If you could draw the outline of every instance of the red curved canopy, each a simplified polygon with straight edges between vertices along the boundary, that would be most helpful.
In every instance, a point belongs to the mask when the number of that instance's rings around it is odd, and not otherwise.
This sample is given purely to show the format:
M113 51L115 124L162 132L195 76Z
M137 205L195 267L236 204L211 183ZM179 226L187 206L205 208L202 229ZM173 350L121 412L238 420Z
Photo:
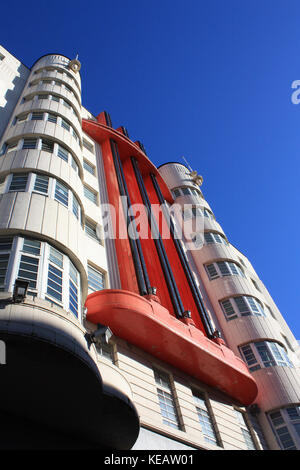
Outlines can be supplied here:
M257 386L255 381L248 371L246 364L224 345L217 344L208 338L198 329L181 321L170 315L168 310L154 300L149 300L132 292L121 290L102 290L89 295L85 304L87 308L87 320L95 324L101 323L110 327L113 333L139 347L150 354L172 365L205 383L225 393L244 405L248 405L253 402L257 394Z

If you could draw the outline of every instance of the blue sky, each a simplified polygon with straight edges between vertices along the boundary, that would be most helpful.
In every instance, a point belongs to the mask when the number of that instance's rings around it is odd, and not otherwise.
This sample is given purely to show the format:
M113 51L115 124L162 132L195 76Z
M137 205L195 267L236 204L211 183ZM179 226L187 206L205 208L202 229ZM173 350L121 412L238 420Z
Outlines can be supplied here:
M133 140L141 140L154 163L158 165L167 161L180 161L182 154L204 178L202 189L230 241L248 256L296 336L300 340L299 242L300 106L291 103L291 83L300 78L300 3L293 0L158 0L71 1L34 2L30 0L2 4L1 44L29 67L43 54L57 52L72 58L78 53L82 63L83 103L94 115L106 109L110 113L114 127L124 124Z

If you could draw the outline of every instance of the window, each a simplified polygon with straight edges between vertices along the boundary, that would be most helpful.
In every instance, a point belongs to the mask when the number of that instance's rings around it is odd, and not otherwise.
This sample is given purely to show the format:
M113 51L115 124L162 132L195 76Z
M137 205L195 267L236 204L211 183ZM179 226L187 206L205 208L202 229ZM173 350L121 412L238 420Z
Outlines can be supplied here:
M101 290L105 288L105 277L103 273L88 265L88 285L89 289L93 291L97 291Z
M23 191L40 193L54 199L65 206L69 210L73 212L77 220L81 221L81 207L79 202L73 191L69 189L66 185L55 179L42 174L32 173L7 175L2 184L0 180L0 193L8 186L7 192L12 192Z
M29 294L45 299L58 306L70 312L78 318L81 310L81 284L80 275L78 271L67 255L61 252L56 248L49 244L35 239L16 237L0 237L0 291L12 291L16 278L20 278L29 282Z
M93 191L94 190L88 188L88 187L84 185L84 194L86 198L87 198L92 202L97 205L97 193Z
M33 191L41 193L46 194L48 193L49 179L49 177L41 175L36 175L35 182L34 186Z
M3 145L1 151L1 155L4 155L5 153L9 153L9 152L17 150L18 145L18 141L11 141L13 142L5 143Z
M250 430L244 413L235 409L236 417L239 423L242 434L243 434L244 440L248 450L256 450L256 449Z
M91 164L85 160L83 162L83 166L85 170L87 170L90 174L95 175L95 167Z
M36 137L35 139L28 138L25 138L23 142L23 147L21 148L26 149L35 149L36 147L37 141Z
M79 305L79 301L78 297L79 295L78 291L79 283L79 273L75 267L70 260L69 267L69 308L73 314L77 317L78 317L79 309L78 311Z
M94 148L93 144L87 141L87 140L83 138L83 146L92 153L94 153Z
M13 174L9 189L9 192L18 191L25 191L26 189L28 178L28 174Z
M54 149L54 142L50 140L42 138L41 141L42 141L41 146L41 150L51 153L53 153Z
M55 199L67 207L68 207L69 199L69 192L67 187L63 184L58 181L56 181L55 192Z
M71 127L69 123L65 120L62 118L61 121L61 126L68 131L70 131L70 127Z
M47 120L51 122L56 124L57 122L57 115L56 115L52 113L48 113Z
M97 241L97 242L101 242L101 241L97 233L97 225L94 223L90 221L86 220L85 223L85 233L91 238Z
M40 260L41 242L34 240L28 239L24 239L22 252L27 254L21 254L19 267L18 278L26 280L29 282L29 288L34 290L36 293L38 286L37 284L38 280L38 272Z
M68 159L69 153L67 149L61 145L58 145L58 148L57 155L65 161L68 162Z
M73 193L72 207L72 211L75 216L79 221L80 219L80 212L81 214L80 206L78 200L74 194Z
M44 115L43 112L33 112L31 115L31 120L43 120Z
M226 239L223 235L213 232L205 232L204 235L204 239L207 245L208 244L221 244L228 245L228 243Z
M220 301L220 303L226 318L228 320L242 316L254 315L259 316L266 316L264 309L261 303L253 297L247 296L238 296Z
M202 192L198 189L196 189L192 187L180 187L175 189L174 190L173 188L172 193L174 197L175 198L180 196L189 195L197 196L203 198Z
M174 428L179 429L181 428L175 404L173 393L170 382L169 376L165 373L159 370L154 370L154 376L157 387L157 392L163 423Z
M210 280L220 277L235 275L245 277L243 270L241 269L239 265L234 262L228 261L219 261L205 266Z
M60 100L59 96L55 95L50 95L52 100L56 102L59 102Z
M213 423L212 416L206 403L205 397L202 393L194 391L193 394L194 402L197 410L198 418L205 441L211 444L218 445L218 441L216 435Z
M19 123L26 121L28 117L28 113L23 114L19 115L16 119L16 122Z
M13 238L7 238L0 238L0 292L5 290L6 280L7 270L11 251L13 242Z
M253 284L257 291L258 290L260 293L261 291L256 281L252 279L251 280Z
M74 169L77 174L79 174L79 168L74 158L72 156L71 159L71 165L73 169Z
M269 413L269 417L271 421L273 428L282 449L287 450L297 450L295 443L292 436L293 430L293 424L289 422L289 414L288 410L295 407L284 409ZM295 429L297 432L297 428L294 428ZM296 433L299 435L299 432Z
M289 367L294 367L288 356L284 348L279 343L269 341L265 341L261 342L250 343L244 346L240 347L240 350L244 359L248 365L251 372L258 369L262 367L278 366Z

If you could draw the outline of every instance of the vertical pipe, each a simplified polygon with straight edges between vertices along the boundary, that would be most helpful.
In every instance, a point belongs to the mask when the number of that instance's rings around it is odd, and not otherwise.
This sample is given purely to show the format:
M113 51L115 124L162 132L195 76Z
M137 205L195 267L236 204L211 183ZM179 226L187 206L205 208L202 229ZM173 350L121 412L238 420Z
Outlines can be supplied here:
M134 170L141 195L144 203L147 208L149 224L154 232L154 240L165 278L170 294L171 300L175 310L175 314L177 318L183 318L184 309L177 286L170 266L160 234L156 221L152 213L151 206L143 180L139 169L138 164L135 158L131 157L132 164Z
M170 221L170 231L178 254L182 265L188 280L192 293L194 299L197 306L198 312L208 337L214 337L214 329L201 297L201 295L190 268L186 255L180 242L175 235L175 228L174 223L168 210L165 203L166 203L159 186L156 178L154 174L151 174L151 178L152 182L165 216L166 221Z
M140 242L138 238L134 219L128 215L127 207L123 207L128 230L129 223L131 224L135 234L135 240L128 233L128 236L131 248L136 274L140 292L141 295L145 295L151 293L151 287L144 259ZM128 208L129 210L131 206L131 203L125 178L116 143L111 139L111 148L120 191L121 196L127 196Z

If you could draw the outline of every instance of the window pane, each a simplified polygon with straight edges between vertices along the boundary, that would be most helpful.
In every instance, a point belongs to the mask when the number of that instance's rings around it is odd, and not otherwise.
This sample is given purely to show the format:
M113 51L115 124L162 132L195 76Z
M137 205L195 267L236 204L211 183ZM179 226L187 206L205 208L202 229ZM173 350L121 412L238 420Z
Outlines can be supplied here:
M90 200L94 203L97 204L97 195L96 193L85 186L84 187L84 195Z
M53 153L54 147L54 142L50 140L42 138L42 144L41 149L48 152Z
M48 121L49 121L53 123L57 123L57 116L55 114L49 113L48 114L48 119L47 117Z
M230 300L228 299L220 302L222 306L224 311L227 318L236 318L237 316Z
M104 276L104 274L89 266L88 267L88 285L91 290L96 291L104 289L105 285Z
M99 242L100 241L97 235L96 229L96 225L87 221L85 223L85 230L86 234L95 240Z
M43 120L43 112L33 112L31 118L31 120Z
M23 146L22 148L25 149L34 149L36 148L37 140L38 139L33 139L27 138L29 139L24 139Z
M23 251L29 253L33 254L38 255L40 254L41 244L41 242L35 240L25 239L24 238L23 247Z
M7 269L9 258L9 252L8 254L4 254L0 253L0 291L3 291L4 289L5 280Z
M34 191L40 192L46 194L48 193L48 189L49 179L47 176L37 175L36 176L34 188Z
M63 266L63 255L59 251L52 247L50 247L50 249L49 260L51 261L58 266L62 268Z
M29 287L32 288L36 289L37 287L37 279L39 263L39 259L38 258L30 257L22 254L21 258L18 275L18 278L23 279L29 281Z
M216 445L218 444L213 424L211 417L204 398L205 397L198 393L193 393L194 400L196 407L198 418L205 441Z
M231 275L231 272L229 268L227 263L223 262L218 262L217 264L219 268L222 275L223 276Z
M68 192L68 188L61 183L57 181L56 180L55 195L55 199L57 200L67 207L68 207L68 199L69 197Z
M62 301L62 272L50 264L49 263L48 276L47 293L55 298L60 301Z
M85 170L86 170L93 175L95 174L95 168L89 163L85 160L84 159L83 166Z
M14 174L9 188L9 191L25 191L26 189L28 177L28 174Z
M212 279L219 277L219 275L214 265L215 264L209 264L211 265L207 265L206 268L208 272L209 278Z
M58 151L57 155L65 161L68 162L68 156L69 154L66 148L65 148L60 145L58 145Z

